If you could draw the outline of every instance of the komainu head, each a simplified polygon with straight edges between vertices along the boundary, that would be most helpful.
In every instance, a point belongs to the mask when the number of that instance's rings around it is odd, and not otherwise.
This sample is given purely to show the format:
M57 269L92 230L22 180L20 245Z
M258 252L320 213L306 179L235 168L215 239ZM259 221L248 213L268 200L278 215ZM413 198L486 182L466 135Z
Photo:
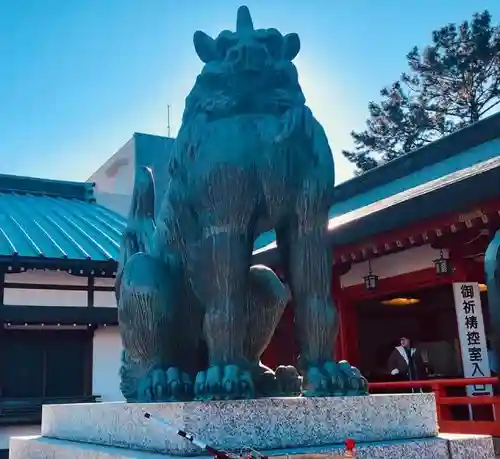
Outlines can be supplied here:
M205 65L186 101L186 110L185 117L200 111L216 117L248 112L280 114L289 108L305 102L298 80L297 70L292 62L300 51L300 41L298 35L294 33L283 35L276 29L255 29L247 6L242 6L238 9L236 31L222 31L215 39L200 30L194 33L194 45L198 56Z

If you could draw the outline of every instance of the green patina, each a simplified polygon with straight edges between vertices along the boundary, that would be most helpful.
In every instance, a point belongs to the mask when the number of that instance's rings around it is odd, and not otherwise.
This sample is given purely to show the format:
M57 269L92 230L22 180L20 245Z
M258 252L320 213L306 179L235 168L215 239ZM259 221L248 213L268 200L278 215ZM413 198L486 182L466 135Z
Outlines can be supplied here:
M12 266L22 265L43 268L57 267L61 269L82 269L86 272L98 269L105 270L108 275L116 271L116 262L119 257L119 244L126 222L124 218L94 202L93 184L39 179L2 175L0 179L0 263Z
M333 201L334 175L333 158L324 131L305 104L296 69L292 62L301 47L297 34L283 35L275 29L254 29L248 8L242 6L238 11L236 32L222 31L215 40L202 32L195 32L194 39L196 52L205 65L187 99L182 124L163 175L141 166L137 171L128 223L121 246L122 252L116 287L121 334L124 347L121 388L127 400L146 401L189 399L229 399L280 394L293 395L300 391L301 379L294 367L279 367L275 372L260 363L260 356L268 344L291 293L295 310L297 334L300 345L300 368L304 378L304 393L309 396L366 394L366 380L346 362L335 363L333 354L336 340L337 316L330 294L332 259L324 244L328 211ZM251 266L253 243L257 234L270 227L277 230L286 286L267 266Z

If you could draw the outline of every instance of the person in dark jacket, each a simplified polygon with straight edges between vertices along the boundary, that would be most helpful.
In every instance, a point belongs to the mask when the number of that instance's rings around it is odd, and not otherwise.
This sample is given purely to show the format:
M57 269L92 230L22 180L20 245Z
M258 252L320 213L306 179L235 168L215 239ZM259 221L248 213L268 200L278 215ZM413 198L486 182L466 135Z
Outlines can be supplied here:
M424 363L421 352L416 348L411 345L411 340L407 337L402 337L400 340L400 345L394 348L389 358L388 364L388 368L391 375L394 378L401 381L409 381L426 379L425 363Z

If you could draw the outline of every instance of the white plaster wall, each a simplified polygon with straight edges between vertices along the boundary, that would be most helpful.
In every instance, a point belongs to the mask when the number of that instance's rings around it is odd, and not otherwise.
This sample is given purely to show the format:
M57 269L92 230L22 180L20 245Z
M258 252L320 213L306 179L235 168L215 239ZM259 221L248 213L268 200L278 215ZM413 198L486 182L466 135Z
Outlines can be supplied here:
M106 278L96 277L94 280L94 284L95 286L108 287L114 287L115 283L115 279L113 278Z
M35 289L5 288L4 293L4 304L9 305L44 306L59 306L82 307L87 306L87 290L78 291L44 290L43 288ZM88 283L88 279L84 277L72 275L66 272L51 271L45 270L30 270L22 273L10 274L6 274L5 281L7 282L31 284L74 285L86 287Z
M10 437L23 436L27 436L40 435L41 429L41 425L27 425L23 426L4 426L0 427L0 450L5 450L9 448Z
M424 246L412 248L404 251L376 258L371 261L372 272L380 278L387 278L411 272L423 270L424 269L434 267L433 260L438 259L440 255L440 251L432 248L429 244ZM350 271L341 277L341 283L342 287L346 287L363 283L363 277L367 275L369 271L368 266L368 261L353 264ZM447 257L447 252L443 250L443 254Z
M134 181L135 167L135 143L133 137L99 168L87 181L95 183L94 195L97 203L124 216L128 214Z
M112 292L102 292L94 291L94 307L117 307L116 299L114 291ZM105 278L95 278L94 283L95 286L99 286L114 287L115 279Z
M97 307L112 307L110 308L117 307L117 306L115 294L114 292L101 292L98 291L94 292L94 306Z
M93 339L93 373L92 394L101 396L101 401L120 401L124 400L119 387L120 384L119 373L122 345L118 327L103 327L96 330Z
M128 142L107 160L87 181L95 183L96 190L103 192L127 195L131 194L133 187L133 182L135 167L135 143L133 137Z

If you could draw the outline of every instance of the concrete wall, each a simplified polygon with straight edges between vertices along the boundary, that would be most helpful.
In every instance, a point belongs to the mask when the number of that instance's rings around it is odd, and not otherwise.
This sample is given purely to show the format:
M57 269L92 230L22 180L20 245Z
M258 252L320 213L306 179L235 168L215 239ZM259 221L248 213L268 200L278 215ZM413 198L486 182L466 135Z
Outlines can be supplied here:
M119 387L120 382L119 373L122 345L118 327L103 327L95 330L93 341L93 371L92 392L96 395L100 395L102 401L120 401L124 400Z
M145 134L135 133L131 139L102 165L87 181L96 183L94 193L97 203L124 216L128 215L134 185L135 171L137 167L146 166L151 168L154 176L157 196L162 196L168 181L167 170L166 166L174 140L166 137ZM161 199L157 199L158 206Z
M424 269L434 267L433 260L438 259L440 255L440 251L432 248L429 244L424 246L412 248L404 251L376 258L371 261L372 272L380 278L387 278ZM369 273L368 262L364 262L353 264L350 271L341 277L341 283L342 287L347 287L363 283L363 277ZM447 257L447 252L443 250L443 254Z
M87 181L95 183L94 195L96 199L97 203L124 216L128 214L130 199L132 194L135 171L135 139L132 138L103 164Z

